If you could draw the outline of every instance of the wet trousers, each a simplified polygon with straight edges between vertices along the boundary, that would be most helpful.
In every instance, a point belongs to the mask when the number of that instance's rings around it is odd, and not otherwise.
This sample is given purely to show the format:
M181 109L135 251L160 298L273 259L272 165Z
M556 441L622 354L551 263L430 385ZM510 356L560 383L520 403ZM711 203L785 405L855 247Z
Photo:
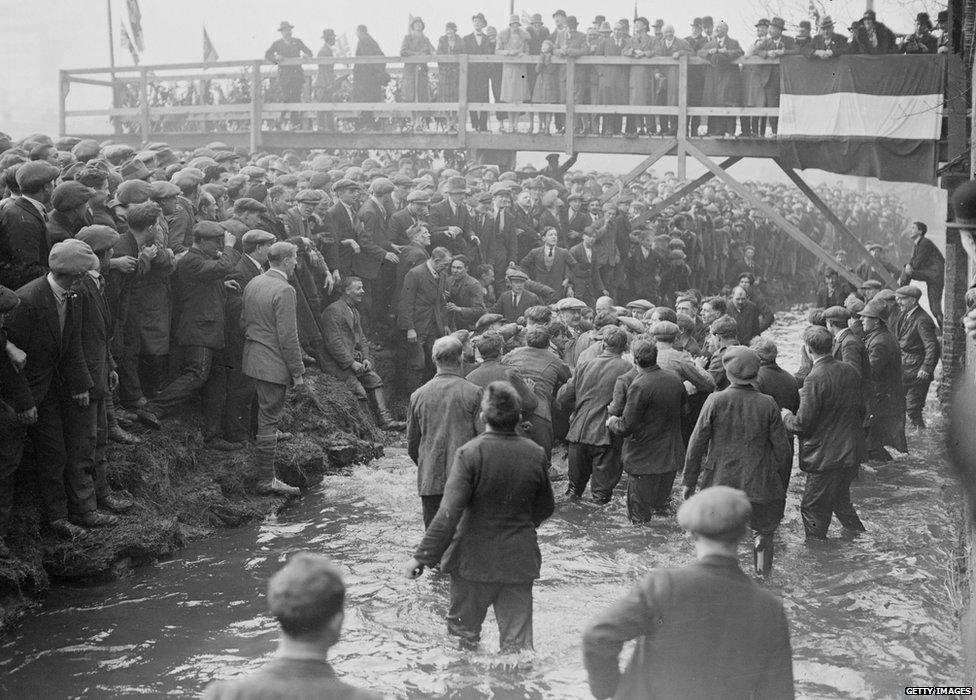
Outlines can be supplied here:
M568 491L578 497L582 495L588 483L592 479L591 490L594 500L606 502L611 499L613 490L621 479L622 469L619 447L615 445L594 445L583 443L568 443Z
M505 583L470 581L452 573L450 606L447 617L448 632L461 638L462 647L473 648L480 642L481 629L489 607L493 607L499 630L501 652L506 653L533 648L532 612L532 594L533 582Z
M651 520L654 515L661 515L667 512L671 497L672 487L677 471L672 471L661 474L629 474L627 485L627 503L628 515L632 523L637 524L645 523Z
M906 412L910 423L915 427L924 427L924 421L922 416L922 412L926 399L931 381L925 381L915 380L914 382L906 384L905 389Z
M846 467L815 473L808 473L800 508L802 519L807 536L825 540L832 515L836 515L842 526L852 531L859 532L866 530L851 501L850 486L858 472L858 467Z

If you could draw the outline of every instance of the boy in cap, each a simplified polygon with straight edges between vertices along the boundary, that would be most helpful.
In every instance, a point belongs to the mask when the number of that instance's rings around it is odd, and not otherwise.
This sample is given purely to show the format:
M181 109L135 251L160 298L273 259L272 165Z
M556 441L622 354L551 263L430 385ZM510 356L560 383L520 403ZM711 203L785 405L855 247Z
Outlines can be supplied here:
M907 232L914 244L911 260L904 267L898 281L902 285L907 285L913 280L918 280L926 283L928 301L933 317L940 327L943 325L942 300L945 281L945 259L938 247L927 237L927 225L922 222L915 221Z
M751 504L751 527L755 535L754 562L756 573L767 577L771 571L773 556L773 535L782 517L786 493L781 473L789 471L792 452L776 402L769 396L758 391L755 386L760 366L759 354L747 347L734 346L727 349L721 360L731 386L722 391L709 395L705 401L689 442L685 465L684 487L686 499L697 487L704 460L703 486L722 485L740 489L745 492Z
M16 182L21 194L0 209L0 283L11 289L17 289L28 282L46 274L48 251L46 224L48 219L47 208L55 187L54 183L60 173L58 168L44 161L32 161L20 165L16 172Z
M356 688L339 680L328 660L328 652L339 640L344 614L345 587L339 569L325 556L308 552L297 552L269 579L267 591L268 611L277 621L281 631L277 652L271 660L252 673L228 680L213 682L202 695L207 700L254 700L270 698L301 697L340 698L344 700L380 700L381 694Z
M932 318L920 305L921 289L912 285L906 285L895 291L899 313L894 321L892 329L901 349L907 415L912 427L924 429L925 425L922 415L922 411L935 370L941 355L941 347L938 331Z
M739 567L737 550L751 515L750 501L742 491L724 486L712 486L682 503L677 516L679 525L692 535L698 561L682 568L653 569L631 592L593 620L583 636L584 661L592 694L599 698L690 698L723 697L792 698L794 694L789 626L781 600L752 582ZM619 673L619 655L625 642L637 638L637 647L625 672Z

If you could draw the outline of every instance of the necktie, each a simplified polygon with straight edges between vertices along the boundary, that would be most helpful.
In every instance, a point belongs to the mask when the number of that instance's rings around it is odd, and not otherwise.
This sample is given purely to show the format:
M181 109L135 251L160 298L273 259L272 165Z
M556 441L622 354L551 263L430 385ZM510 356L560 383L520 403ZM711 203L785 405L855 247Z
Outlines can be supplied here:
M66 320L67 304L67 293L63 293L60 295L55 294L55 298L59 319L59 323L60 329L63 335Z
M518 308L520 296L518 295L513 294L513 305L517 311Z

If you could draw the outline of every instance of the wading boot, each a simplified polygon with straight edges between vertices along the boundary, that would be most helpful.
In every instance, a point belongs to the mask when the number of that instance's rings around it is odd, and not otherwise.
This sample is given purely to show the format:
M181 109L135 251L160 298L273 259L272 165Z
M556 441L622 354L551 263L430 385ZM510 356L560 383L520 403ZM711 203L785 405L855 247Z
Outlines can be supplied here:
M773 544L773 535L757 535L755 540L754 549L754 566L756 574L765 577L769 576L772 569L774 545Z
M376 405L379 425L383 430L398 431L403 431L406 427L405 421L397 421L393 419L387 406L384 392L380 389L375 389L370 392Z

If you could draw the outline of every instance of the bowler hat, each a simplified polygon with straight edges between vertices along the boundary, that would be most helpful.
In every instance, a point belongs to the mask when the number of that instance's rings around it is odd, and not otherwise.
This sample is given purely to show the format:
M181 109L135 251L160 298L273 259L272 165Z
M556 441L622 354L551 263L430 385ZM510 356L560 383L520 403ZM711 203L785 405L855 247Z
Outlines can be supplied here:
M295 26L286 21L282 21L279 26L277 31L281 32L282 31L295 28L293 27Z
M726 486L712 486L704 489L687 500L678 508L677 521L680 526L691 533L709 537L728 535L743 531L751 515L752 508L749 499L743 491Z
M769 22L770 26L780 28L778 29L785 30L785 22L783 18L778 17L774 17Z

